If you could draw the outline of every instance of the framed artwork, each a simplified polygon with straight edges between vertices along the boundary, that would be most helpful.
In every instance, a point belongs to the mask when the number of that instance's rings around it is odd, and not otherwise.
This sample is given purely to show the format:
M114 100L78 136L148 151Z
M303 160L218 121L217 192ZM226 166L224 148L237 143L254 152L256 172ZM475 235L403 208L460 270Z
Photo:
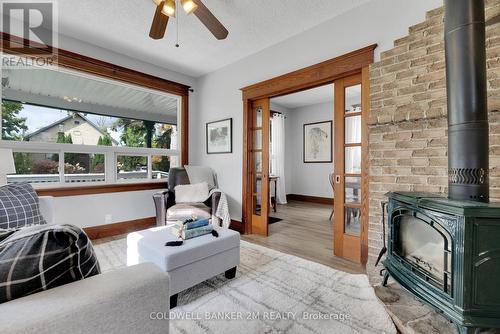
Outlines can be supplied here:
M207 154L215 154L232 153L232 118L206 123L206 146Z
M332 156L332 121L325 121L321 122L303 124L303 163L330 163L333 161Z

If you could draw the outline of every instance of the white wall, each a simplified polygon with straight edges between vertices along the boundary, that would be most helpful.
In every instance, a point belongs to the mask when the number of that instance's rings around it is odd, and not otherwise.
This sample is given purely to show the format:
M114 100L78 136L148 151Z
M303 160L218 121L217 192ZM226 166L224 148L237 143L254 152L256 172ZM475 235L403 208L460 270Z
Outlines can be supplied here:
M210 166L217 171L221 188L227 192L232 219L241 219L242 175L242 97L240 88L347 53L374 43L378 43L377 58L380 51L391 48L394 40L407 34L408 27L423 20L426 11L442 6L442 0L373 0L340 16L253 55L200 78L197 83L197 91L194 95L197 107L190 115L191 132L190 139L190 159L193 163ZM233 117L233 154L207 155L205 151L205 122Z
M287 117L285 133L288 134L285 146L286 163L285 174L287 185L286 194L295 194L322 197L333 198L333 194L328 177L333 170L333 163L303 163L303 124L332 120L333 116L333 102L319 104L311 105L290 110Z

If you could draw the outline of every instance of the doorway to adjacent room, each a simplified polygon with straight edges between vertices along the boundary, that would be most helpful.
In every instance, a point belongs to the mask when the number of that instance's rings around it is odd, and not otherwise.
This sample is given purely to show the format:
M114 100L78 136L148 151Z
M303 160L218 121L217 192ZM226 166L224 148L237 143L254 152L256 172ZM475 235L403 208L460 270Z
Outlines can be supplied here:
M320 64L244 88L243 93L244 104L243 219L247 239L286 251L287 244L296 246L287 248L289 253L311 258L311 251L318 242L304 244L317 229L319 239L325 239L329 245L324 247L325 253L315 254L318 263L334 254L338 262L341 258L359 264L367 263L367 215L368 209L367 188L368 162L365 158L367 153L367 117L369 109L368 66L373 60L374 45ZM330 111L315 117L312 111L305 112L303 117L280 107L295 96L320 95L321 90L330 99ZM296 159L286 160L287 143L290 150L300 151L289 156L300 156L302 161L299 165ZM331 223L329 219L333 205L335 209ZM326 225L320 228L324 214ZM287 126L293 128L287 137ZM321 191L330 191L335 201L325 192ZM279 223L269 224L278 219L282 219ZM285 134L280 135L279 129L284 129ZM291 175L295 165L296 175ZM306 204L312 204L314 208L309 208ZM319 173L321 166L325 171ZM316 183L322 176L324 180Z

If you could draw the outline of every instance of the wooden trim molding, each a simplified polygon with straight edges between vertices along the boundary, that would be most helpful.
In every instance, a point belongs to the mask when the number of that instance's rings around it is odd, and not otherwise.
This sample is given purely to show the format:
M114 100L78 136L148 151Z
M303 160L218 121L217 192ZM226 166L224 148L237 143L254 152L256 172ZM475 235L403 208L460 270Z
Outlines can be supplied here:
M313 88L333 82L335 80L360 71L363 67L373 63L374 51L378 44L374 44L363 48L317 64L295 71L252 85L242 88L243 96L244 100L252 100L262 98L278 96Z
M244 232L244 226L242 222L235 220L231 220L231 223L229 228L238 232L241 234L245 233Z
M89 238L93 240L115 236L142 230L147 229L156 225L156 217L149 217L140 219L122 222L110 224L96 226L83 228Z
M287 200L292 200L305 202L323 204L332 205L333 207L334 203L334 199L333 198L321 197L305 195L295 194L287 194Z
M44 196L63 197L88 195L125 192L160 189L166 189L169 185L165 182L149 182L147 183L121 184L115 184L91 186L73 187L65 187L41 189L36 189L38 196Z

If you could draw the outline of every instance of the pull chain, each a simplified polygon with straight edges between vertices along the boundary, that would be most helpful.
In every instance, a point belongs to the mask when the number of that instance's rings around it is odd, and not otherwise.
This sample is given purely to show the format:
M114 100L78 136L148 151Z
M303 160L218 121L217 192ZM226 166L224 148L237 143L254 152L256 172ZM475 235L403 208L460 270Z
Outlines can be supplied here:
M180 47L179 40L179 22L180 24L179 18L180 14L179 16L180 11L178 9L176 17L176 45L174 45L178 48ZM176 0L177 4L176 3L176 8L180 8L178 0Z

